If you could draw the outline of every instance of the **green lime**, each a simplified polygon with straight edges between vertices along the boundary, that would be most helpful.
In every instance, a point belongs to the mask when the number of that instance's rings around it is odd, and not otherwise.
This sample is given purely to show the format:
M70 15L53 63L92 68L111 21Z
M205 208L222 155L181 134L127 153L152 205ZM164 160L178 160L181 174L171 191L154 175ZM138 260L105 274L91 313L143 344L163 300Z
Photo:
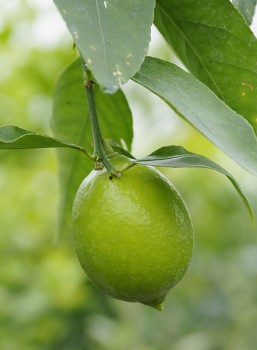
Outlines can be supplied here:
M126 301L143 303L161 309L165 297L171 288L179 282L187 269L192 255L193 243L193 231L190 217L182 197L169 181L155 168L141 165L135 165L123 172L122 176L110 179L106 170L93 171L84 180L79 188L74 201L72 219L72 230L74 246L82 267L93 284L106 294L115 298Z

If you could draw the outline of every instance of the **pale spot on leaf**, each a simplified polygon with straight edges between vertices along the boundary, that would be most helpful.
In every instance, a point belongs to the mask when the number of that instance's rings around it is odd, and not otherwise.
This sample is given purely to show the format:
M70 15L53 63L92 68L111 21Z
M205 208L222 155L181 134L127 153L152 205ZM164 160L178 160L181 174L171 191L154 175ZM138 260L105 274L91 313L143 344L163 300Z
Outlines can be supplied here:
M73 34L76 40L77 39L78 41L79 37L79 34L76 30L74 33L73 31Z
M248 86L251 91L253 91L253 86L250 82L248 85Z

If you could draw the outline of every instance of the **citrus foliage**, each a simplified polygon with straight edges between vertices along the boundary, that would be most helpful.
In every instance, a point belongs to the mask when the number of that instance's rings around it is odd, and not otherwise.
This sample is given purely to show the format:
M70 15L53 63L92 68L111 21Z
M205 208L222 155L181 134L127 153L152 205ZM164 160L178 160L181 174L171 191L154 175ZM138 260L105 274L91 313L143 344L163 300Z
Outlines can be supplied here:
M49 249L55 224L58 191L57 187L55 154L50 150L18 151L1 151L0 178L1 198L0 202L1 220L1 243L0 248L2 260L0 271L1 290L0 337L0 348L43 350L48 349L81 350L139 348L148 350L167 349L172 345L173 350L214 347L222 349L244 348L250 350L256 350L256 295L254 286L256 275L256 236L251 234L248 223L242 219L242 208L237 196L224 179L211 172L199 170L175 170L168 174L177 187L182 191L192 215L196 233L196 250L190 272L180 285L175 288L166 302L166 312L159 317L151 309L120 303L104 297L87 283L83 273L79 270L72 251L66 244ZM32 6L32 2L20 1L11 18L6 15L5 6L0 4L0 16L6 17L1 35L2 53L1 58L1 103L0 116L1 124L14 124L43 133L51 134L48 128L53 84L57 75L70 59L70 41L63 49L63 42L53 48L39 48L33 43L33 51L28 50L26 45L31 32L24 31L15 41L14 33L20 32L19 21L33 24L35 20L35 9L26 10L26 6ZM211 145L190 128L185 128L184 123L178 123L176 140L180 137L186 147L202 153L227 165L240 180L256 210L256 180L232 164ZM151 97L145 95L141 101L147 120L158 122L150 113L153 108ZM162 58L167 58L158 47L157 54ZM159 134L148 152L155 148ZM158 142L169 144L171 140L167 138ZM140 154L138 145L133 147Z

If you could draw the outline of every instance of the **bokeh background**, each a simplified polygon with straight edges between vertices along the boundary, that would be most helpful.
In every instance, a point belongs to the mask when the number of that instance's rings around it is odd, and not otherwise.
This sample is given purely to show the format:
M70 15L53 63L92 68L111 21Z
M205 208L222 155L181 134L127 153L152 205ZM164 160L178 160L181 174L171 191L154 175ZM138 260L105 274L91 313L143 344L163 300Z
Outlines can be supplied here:
M0 349L7 350L190 350L256 350L257 338L257 231L252 232L246 211L238 195L225 177L208 170L163 170L183 195L191 214L195 229L195 250L190 268L183 280L170 293L162 313L142 305L125 303L108 298L97 291L87 280L69 243L54 244L58 209L58 166L54 150L0 151ZM0 0L0 125L11 124L50 134L50 124L53 90L58 75L75 56L71 39L51 0L38 1L30 0ZM176 144L209 157L228 169L237 179L252 203L257 218L257 179L238 166L185 122L174 114L161 100L132 82L123 87L135 116L133 152L137 156L143 156L163 145ZM172 52L165 44L157 32L153 29L150 53L160 58L176 60Z

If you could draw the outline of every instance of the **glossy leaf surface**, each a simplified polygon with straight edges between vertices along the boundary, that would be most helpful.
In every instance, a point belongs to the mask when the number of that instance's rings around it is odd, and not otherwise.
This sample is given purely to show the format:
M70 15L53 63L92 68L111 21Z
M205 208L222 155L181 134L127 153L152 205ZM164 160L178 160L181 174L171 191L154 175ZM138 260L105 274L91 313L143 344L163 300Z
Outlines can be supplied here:
M257 175L257 139L252 127L243 117L237 114L227 106L208 88L194 77L175 65L155 58L148 57L134 78L136 82L144 86L159 96L165 101L180 115L188 121L197 129L226 153L237 162L251 172Z
M148 50L150 39L150 32L154 14L155 0L143 0L139 1L135 0L108 0L104 1L96 0L54 0L59 11L65 21L70 32L89 69L92 71L96 79L108 92L112 92L116 91L121 83L125 83L128 79L132 77L140 67Z
M257 66L256 62L257 52L257 41L246 22L238 11L229 0L201 0L197 1L185 0L158 0L157 3L155 17L155 24L166 40L174 49L179 57L190 72L212 89L222 100L234 110L248 120L257 132L257 109L256 105L257 97Z

